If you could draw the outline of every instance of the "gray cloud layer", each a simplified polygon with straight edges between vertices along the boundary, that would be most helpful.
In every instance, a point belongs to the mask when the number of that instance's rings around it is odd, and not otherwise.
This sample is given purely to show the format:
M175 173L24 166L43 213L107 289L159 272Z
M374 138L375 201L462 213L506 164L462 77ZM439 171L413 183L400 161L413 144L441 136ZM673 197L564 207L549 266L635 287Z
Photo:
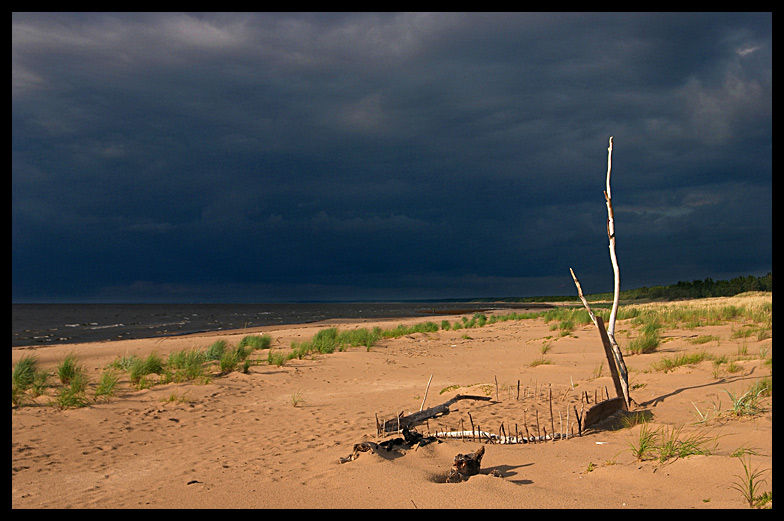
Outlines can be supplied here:
M18 300L267 300L313 298L395 298L574 293L568 269L573 266L588 293L613 289L605 229L604 187L608 137L614 135L613 192L623 285L629 287L764 273L772 269L772 14L323 13L265 14L17 14L12 15L12 292Z

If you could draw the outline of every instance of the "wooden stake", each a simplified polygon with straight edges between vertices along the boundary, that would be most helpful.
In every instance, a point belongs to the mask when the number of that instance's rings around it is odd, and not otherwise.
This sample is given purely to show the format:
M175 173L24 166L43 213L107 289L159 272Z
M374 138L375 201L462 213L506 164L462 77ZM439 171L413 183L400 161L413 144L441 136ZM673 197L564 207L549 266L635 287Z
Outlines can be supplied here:
M540 435L540 430L539 419L538 410L536 410L536 414L537 432L537 437L541 436Z
M432 379L433 375L431 373L426 389L420 408L420 412L423 410L424 406Z
M561 413L559 410L559 430L560 428L559 434L560 432L559 438L563 436L563 423Z
M554 434L555 431L554 426L554 420L552 406L552 390L550 386L548 389L549 400L549 404L551 423L551 430ZM554 437L553 440L554 442Z

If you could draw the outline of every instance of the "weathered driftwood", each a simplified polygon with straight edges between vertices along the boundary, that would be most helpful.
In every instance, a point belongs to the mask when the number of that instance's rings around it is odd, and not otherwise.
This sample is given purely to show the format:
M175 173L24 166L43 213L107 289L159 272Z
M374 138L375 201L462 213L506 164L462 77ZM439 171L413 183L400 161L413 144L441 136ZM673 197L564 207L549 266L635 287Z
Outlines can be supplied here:
M630 403L630 398L628 388L628 375L626 366L620 349L615 338L615 325L619 303L620 289L620 280L619 269L616 252L616 241L614 221L614 214L612 203L610 179L611 175L612 163L613 137L609 137L608 162L606 181L606 189L604 192L608 214L607 227L607 231L609 242L609 251L614 274L614 295L612 308L607 329L607 334L611 343L612 349L621 379L621 383L623 390L623 398L627 409Z
M616 242L614 220L614 214L612 203L610 180L612 167L612 160L613 138L610 136L608 151L608 164L606 180L606 187L604 194L608 213L607 226L607 233L609 241L609 251L614 274L614 298L608 326L605 332L603 324L601 327L583 295L581 287L572 269L570 271L577 287L579 296L595 324L599 327L603 342L612 354L610 367L615 369L619 375L619 380L616 385L621 391L617 394L623 397L625 409L629 409L630 401L628 382L628 372L620 349L615 338L615 326L620 294L620 279L619 270L615 247Z
M481 461L485 451L484 446L481 446L476 452L468 454L458 454L454 459L452 467L448 473L445 482L448 483L458 483L466 481L469 477L480 473ZM497 468L483 473L491 476L502 477L502 473Z
M454 459L452 467L449 472L446 479L446 483L458 483L464 481L470 476L478 474L480 470L481 460L486 449L482 445L476 452L467 454L458 454Z
M521 436L503 435L479 430L469 431L465 430L463 431L440 431L433 434L437 438L454 438L469 439L494 444L521 444L539 442L550 440L566 439L568 437L566 433L549 433L543 436Z
M368 441L355 444L353 448L352 454L346 457L339 458L340 463L344 463L352 461L358 458L360 452L366 452L375 453L383 450L388 452L398 447L405 449L425 445L432 442L440 442L435 436L424 436L417 432L411 431L407 428L402 429L403 438L397 437L378 443Z
M445 414L449 414L449 406L459 400L467 399L488 401L492 398L484 396L462 395L459 394L451 399L439 405L410 414L406 416L400 416L394 419L387 420L382 427L383 432L395 432L400 429L409 428L426 420Z

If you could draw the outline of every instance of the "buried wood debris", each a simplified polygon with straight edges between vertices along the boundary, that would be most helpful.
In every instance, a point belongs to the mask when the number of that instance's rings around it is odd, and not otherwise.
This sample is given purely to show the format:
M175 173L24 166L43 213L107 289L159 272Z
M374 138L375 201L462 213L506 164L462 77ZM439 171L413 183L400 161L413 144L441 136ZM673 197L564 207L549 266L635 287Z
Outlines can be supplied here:
M473 453L456 455L453 461L453 465L447 475L446 479L446 483L459 483L467 480L469 477L480 473L481 461L485 451L485 447L481 445L478 450ZM490 473L496 476L500 476L500 472L494 471Z
M404 427L402 431L403 438L394 438L378 443L366 441L354 445L352 454L346 457L340 458L340 463L344 463L352 461L358 458L360 452L364 452L377 453L383 450L389 452L397 448L408 449L414 448L428 444L432 442L440 442L436 437L430 436L426 437L419 433Z

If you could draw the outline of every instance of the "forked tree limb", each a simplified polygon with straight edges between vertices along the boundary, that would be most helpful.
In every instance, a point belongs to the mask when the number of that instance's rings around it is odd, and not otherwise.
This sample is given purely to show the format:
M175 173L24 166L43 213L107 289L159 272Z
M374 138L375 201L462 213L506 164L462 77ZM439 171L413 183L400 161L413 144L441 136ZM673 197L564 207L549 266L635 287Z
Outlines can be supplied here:
M624 395L624 400L627 407L630 403L630 399L628 389L628 374L623 357L622 353L615 338L615 327L620 295L620 275L616 252L616 240L610 180L611 176L612 164L613 136L609 137L608 156L608 165L607 169L605 197L608 214L608 221L607 228L609 243L609 249L614 275L614 299L607 330L607 334L611 343L614 356L621 379Z
M614 298L608 326L606 333L610 343L613 356L620 378L624 401L627 407L630 403L628 387L628 372L620 349L616 341L614 333L620 294L620 277L618 263L615 248L616 240L610 181L612 166L613 137L609 137L608 162L606 181L606 187L604 194L608 213L607 226L607 231L609 242L609 249L614 275ZM589 313L594 324L599 327L595 316L583 295L581 287L572 269L569 268L578 290L579 296Z

